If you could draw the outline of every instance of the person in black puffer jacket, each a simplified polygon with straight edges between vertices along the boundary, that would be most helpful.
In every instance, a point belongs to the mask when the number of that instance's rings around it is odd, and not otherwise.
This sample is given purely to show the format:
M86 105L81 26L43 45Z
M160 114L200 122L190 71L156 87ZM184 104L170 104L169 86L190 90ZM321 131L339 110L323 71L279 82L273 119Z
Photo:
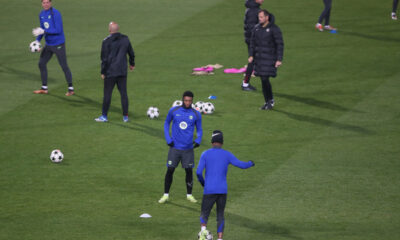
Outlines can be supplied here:
M254 26L258 24L258 13L260 10L260 5L265 1L263 0L246 0L245 5L246 9L244 21L244 32L245 42L247 45L248 49L249 49L252 30L253 30ZM252 91L256 90L250 83L251 76L253 72L254 68L254 63L250 64L250 62L247 67L245 76L243 80L242 86L242 90L248 91ZM274 17L271 13L270 16L270 21L274 23Z
M259 20L259 24L255 26L252 32L252 36L250 41L249 56L248 63L255 63L255 75L260 77L262 82L262 86L265 102L261 109L266 110L272 109L274 102L271 85L268 77L276 77L277 73L277 69L282 63L283 58L284 44L281 31L279 27L273 23L269 21L269 12L266 10L260 10L258 16Z

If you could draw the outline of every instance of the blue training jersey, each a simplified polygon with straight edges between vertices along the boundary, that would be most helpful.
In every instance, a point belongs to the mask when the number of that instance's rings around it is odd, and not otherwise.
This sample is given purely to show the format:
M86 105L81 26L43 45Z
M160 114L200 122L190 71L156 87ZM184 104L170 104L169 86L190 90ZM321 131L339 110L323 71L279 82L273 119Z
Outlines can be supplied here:
M59 11L54 8L50 8L49 10L42 10L39 15L40 25L41 28L46 32L42 35L37 36L36 40L40 42L44 34L46 45L53 46L59 45L65 43L65 39L61 14Z
M170 144L173 140L174 144L174 148L181 150L193 149L193 141L195 126L197 131L197 137L194 141L199 144L201 143L202 135L202 120L201 113L196 110L192 108L187 109L181 106L172 107L169 111L164 124L164 131L165 137L167 144ZM172 125L171 136L170 131L171 120L172 121Z
M227 178L228 166L231 164L237 167L244 169L250 168L252 166L252 162L244 162L237 159L233 154L228 151L221 148L214 147L203 152L200 159L196 173L198 179L200 183L204 184L204 194L227 194ZM203 171L205 168L205 180L203 177Z

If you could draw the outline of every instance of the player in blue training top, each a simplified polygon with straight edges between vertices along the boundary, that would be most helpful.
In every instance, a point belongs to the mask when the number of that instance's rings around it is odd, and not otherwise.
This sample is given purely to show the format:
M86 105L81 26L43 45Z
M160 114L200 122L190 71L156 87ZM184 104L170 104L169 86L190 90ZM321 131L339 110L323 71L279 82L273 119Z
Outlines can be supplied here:
M168 154L167 165L167 171L165 176L164 189L164 195L160 198L159 203L165 203L169 198L169 192L173 179L173 174L180 161L185 170L186 174L187 199L194 203L198 201L192 196L193 178L194 156L193 149L200 146L202 137L202 120L200 112L192 108L193 94L191 91L185 91L182 98L183 103L181 106L177 106L170 109L166 118L164 126L164 132L167 144L170 146ZM195 126L197 130L197 137L193 142ZM172 121L172 125L171 136L170 133L170 127Z
M61 14L59 11L52 7L52 0L41 0L43 10L39 13L40 27L33 29L32 33L36 37L36 41L39 43L44 35L46 44L41 52L39 63L39 67L41 75L42 85L41 89L34 91L35 94L48 94L47 79L47 63L51 58L53 54L56 54L59 63L65 75L66 80L68 84L68 90L65 96L70 96L74 94L74 90L72 82L72 75L67 63L65 47L65 39Z
M199 181L204 188L203 200L202 200L200 221L201 225L200 239L205 239L206 232L206 227L210 213L215 202L217 206L217 225L218 239L222 240L224 227L224 211L227 198L227 178L228 167L230 164L243 169L249 168L255 165L253 161L243 162L239 160L230 152L222 149L223 141L223 133L218 130L213 131L211 141L213 148L207 150L202 153L196 173ZM203 172L205 168L205 180L203 177Z

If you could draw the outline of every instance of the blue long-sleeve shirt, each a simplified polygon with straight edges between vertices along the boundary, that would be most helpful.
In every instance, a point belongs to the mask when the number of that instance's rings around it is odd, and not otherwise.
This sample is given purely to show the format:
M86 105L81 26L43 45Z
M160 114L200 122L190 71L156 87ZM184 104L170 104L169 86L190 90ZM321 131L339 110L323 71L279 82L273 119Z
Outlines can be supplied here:
M39 15L40 25L41 28L44 29L45 33L41 35L37 36L36 40L40 42L44 34L46 45L53 46L59 45L65 43L65 38L63 28L62 17L60 12L54 8L50 8L49 10L42 10Z
M202 134L202 120L201 113L196 110L192 108L187 109L181 106L177 106L170 109L164 123L164 131L165 137L167 144L174 142L174 148L181 150L193 149L193 139L195 127L197 131L196 133L197 137L194 141L199 144L201 144ZM171 136L170 133L170 127L172 121L172 125Z
M201 184L204 185L204 194L227 194L227 178L228 166L231 164L237 167L244 169L250 168L253 165L251 161L245 162L238 160L233 154L228 151L221 148L214 147L203 152L200 158L196 173L198 179ZM203 171L205 168L205 180L203 177Z

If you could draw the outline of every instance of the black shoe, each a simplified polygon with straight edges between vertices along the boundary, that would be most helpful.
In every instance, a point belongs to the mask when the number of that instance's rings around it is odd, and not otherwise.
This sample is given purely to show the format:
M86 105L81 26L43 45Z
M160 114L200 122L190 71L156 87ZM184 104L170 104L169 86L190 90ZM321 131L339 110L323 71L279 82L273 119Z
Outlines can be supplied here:
M262 110L270 110L274 107L270 104L272 103L270 101L266 103L259 109Z
M242 84L242 90L247 91L256 91L256 88L249 84L247 87L244 87Z

